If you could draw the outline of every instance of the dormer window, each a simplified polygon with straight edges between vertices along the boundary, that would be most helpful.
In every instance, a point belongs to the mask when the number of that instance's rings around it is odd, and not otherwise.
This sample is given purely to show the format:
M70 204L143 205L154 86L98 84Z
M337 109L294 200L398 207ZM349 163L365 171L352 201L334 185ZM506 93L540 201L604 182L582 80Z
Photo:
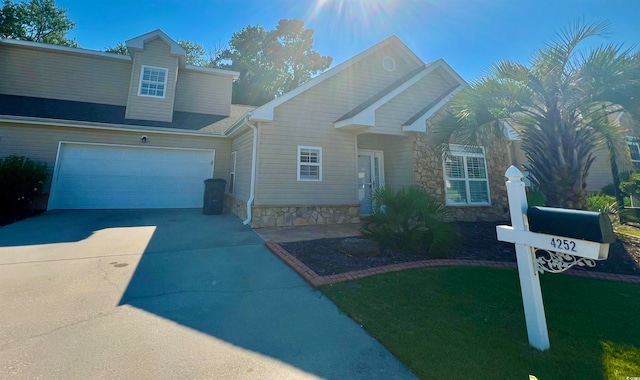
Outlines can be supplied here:
M168 71L168 69L142 65L142 69L138 96L144 96L164 98L166 90Z

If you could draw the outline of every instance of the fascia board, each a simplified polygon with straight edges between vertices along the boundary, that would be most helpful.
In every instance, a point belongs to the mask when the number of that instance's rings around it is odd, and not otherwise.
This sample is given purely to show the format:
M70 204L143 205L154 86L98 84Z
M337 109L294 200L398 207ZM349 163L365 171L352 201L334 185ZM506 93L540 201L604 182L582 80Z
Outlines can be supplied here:
M236 71L214 68L202 67L190 65L185 65L184 70L191 71L206 73L211 74L215 74L234 77L234 80L238 78L240 73Z
M76 54L87 55L105 58L129 61L131 61L131 57L126 55L117 54L97 51L87 49L70 47L41 43L4 38L0 38L0 43L36 49L41 49Z

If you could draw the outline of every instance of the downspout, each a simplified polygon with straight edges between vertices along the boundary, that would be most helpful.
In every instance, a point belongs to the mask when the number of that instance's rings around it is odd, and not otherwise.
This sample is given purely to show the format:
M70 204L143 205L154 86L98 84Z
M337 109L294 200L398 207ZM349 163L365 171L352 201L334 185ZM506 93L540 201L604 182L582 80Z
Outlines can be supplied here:
M247 202L247 219L243 221L243 225L247 225L251 222L252 216L252 205L255 195L255 179L256 175L257 153L257 148L258 132L257 127L249 123L248 122L248 117L244 119L244 124L253 129L253 137L252 156L251 173L250 196Z

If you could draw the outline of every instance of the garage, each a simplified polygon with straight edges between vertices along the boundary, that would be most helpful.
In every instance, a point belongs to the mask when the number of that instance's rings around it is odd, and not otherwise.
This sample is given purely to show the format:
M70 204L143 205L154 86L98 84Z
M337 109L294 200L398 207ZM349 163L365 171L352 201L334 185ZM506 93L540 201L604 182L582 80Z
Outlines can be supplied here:
M61 142L59 146L49 200L48 209L125 209L148 208L195 208L202 207L204 187L203 180L213 176L215 150L153 147Z

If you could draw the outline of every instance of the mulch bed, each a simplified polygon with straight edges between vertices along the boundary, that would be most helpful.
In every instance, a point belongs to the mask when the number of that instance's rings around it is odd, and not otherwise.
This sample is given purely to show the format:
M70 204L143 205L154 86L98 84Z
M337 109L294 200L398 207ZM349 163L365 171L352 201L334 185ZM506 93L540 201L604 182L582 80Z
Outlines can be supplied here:
M321 276L325 276L393 264L430 259L442 259L440 258L516 262L514 244L499 242L496 237L495 225L509 223L496 223L478 222L476 223L457 223L458 231L461 237L459 245L438 257L419 255L407 255L400 253L382 252L369 241L360 237L324 239L286 243L279 243L283 248L314 271ZM640 239L624 235L618 235L617 241L610 245L608 260L598 262L594 268L574 267L581 270L640 276Z

